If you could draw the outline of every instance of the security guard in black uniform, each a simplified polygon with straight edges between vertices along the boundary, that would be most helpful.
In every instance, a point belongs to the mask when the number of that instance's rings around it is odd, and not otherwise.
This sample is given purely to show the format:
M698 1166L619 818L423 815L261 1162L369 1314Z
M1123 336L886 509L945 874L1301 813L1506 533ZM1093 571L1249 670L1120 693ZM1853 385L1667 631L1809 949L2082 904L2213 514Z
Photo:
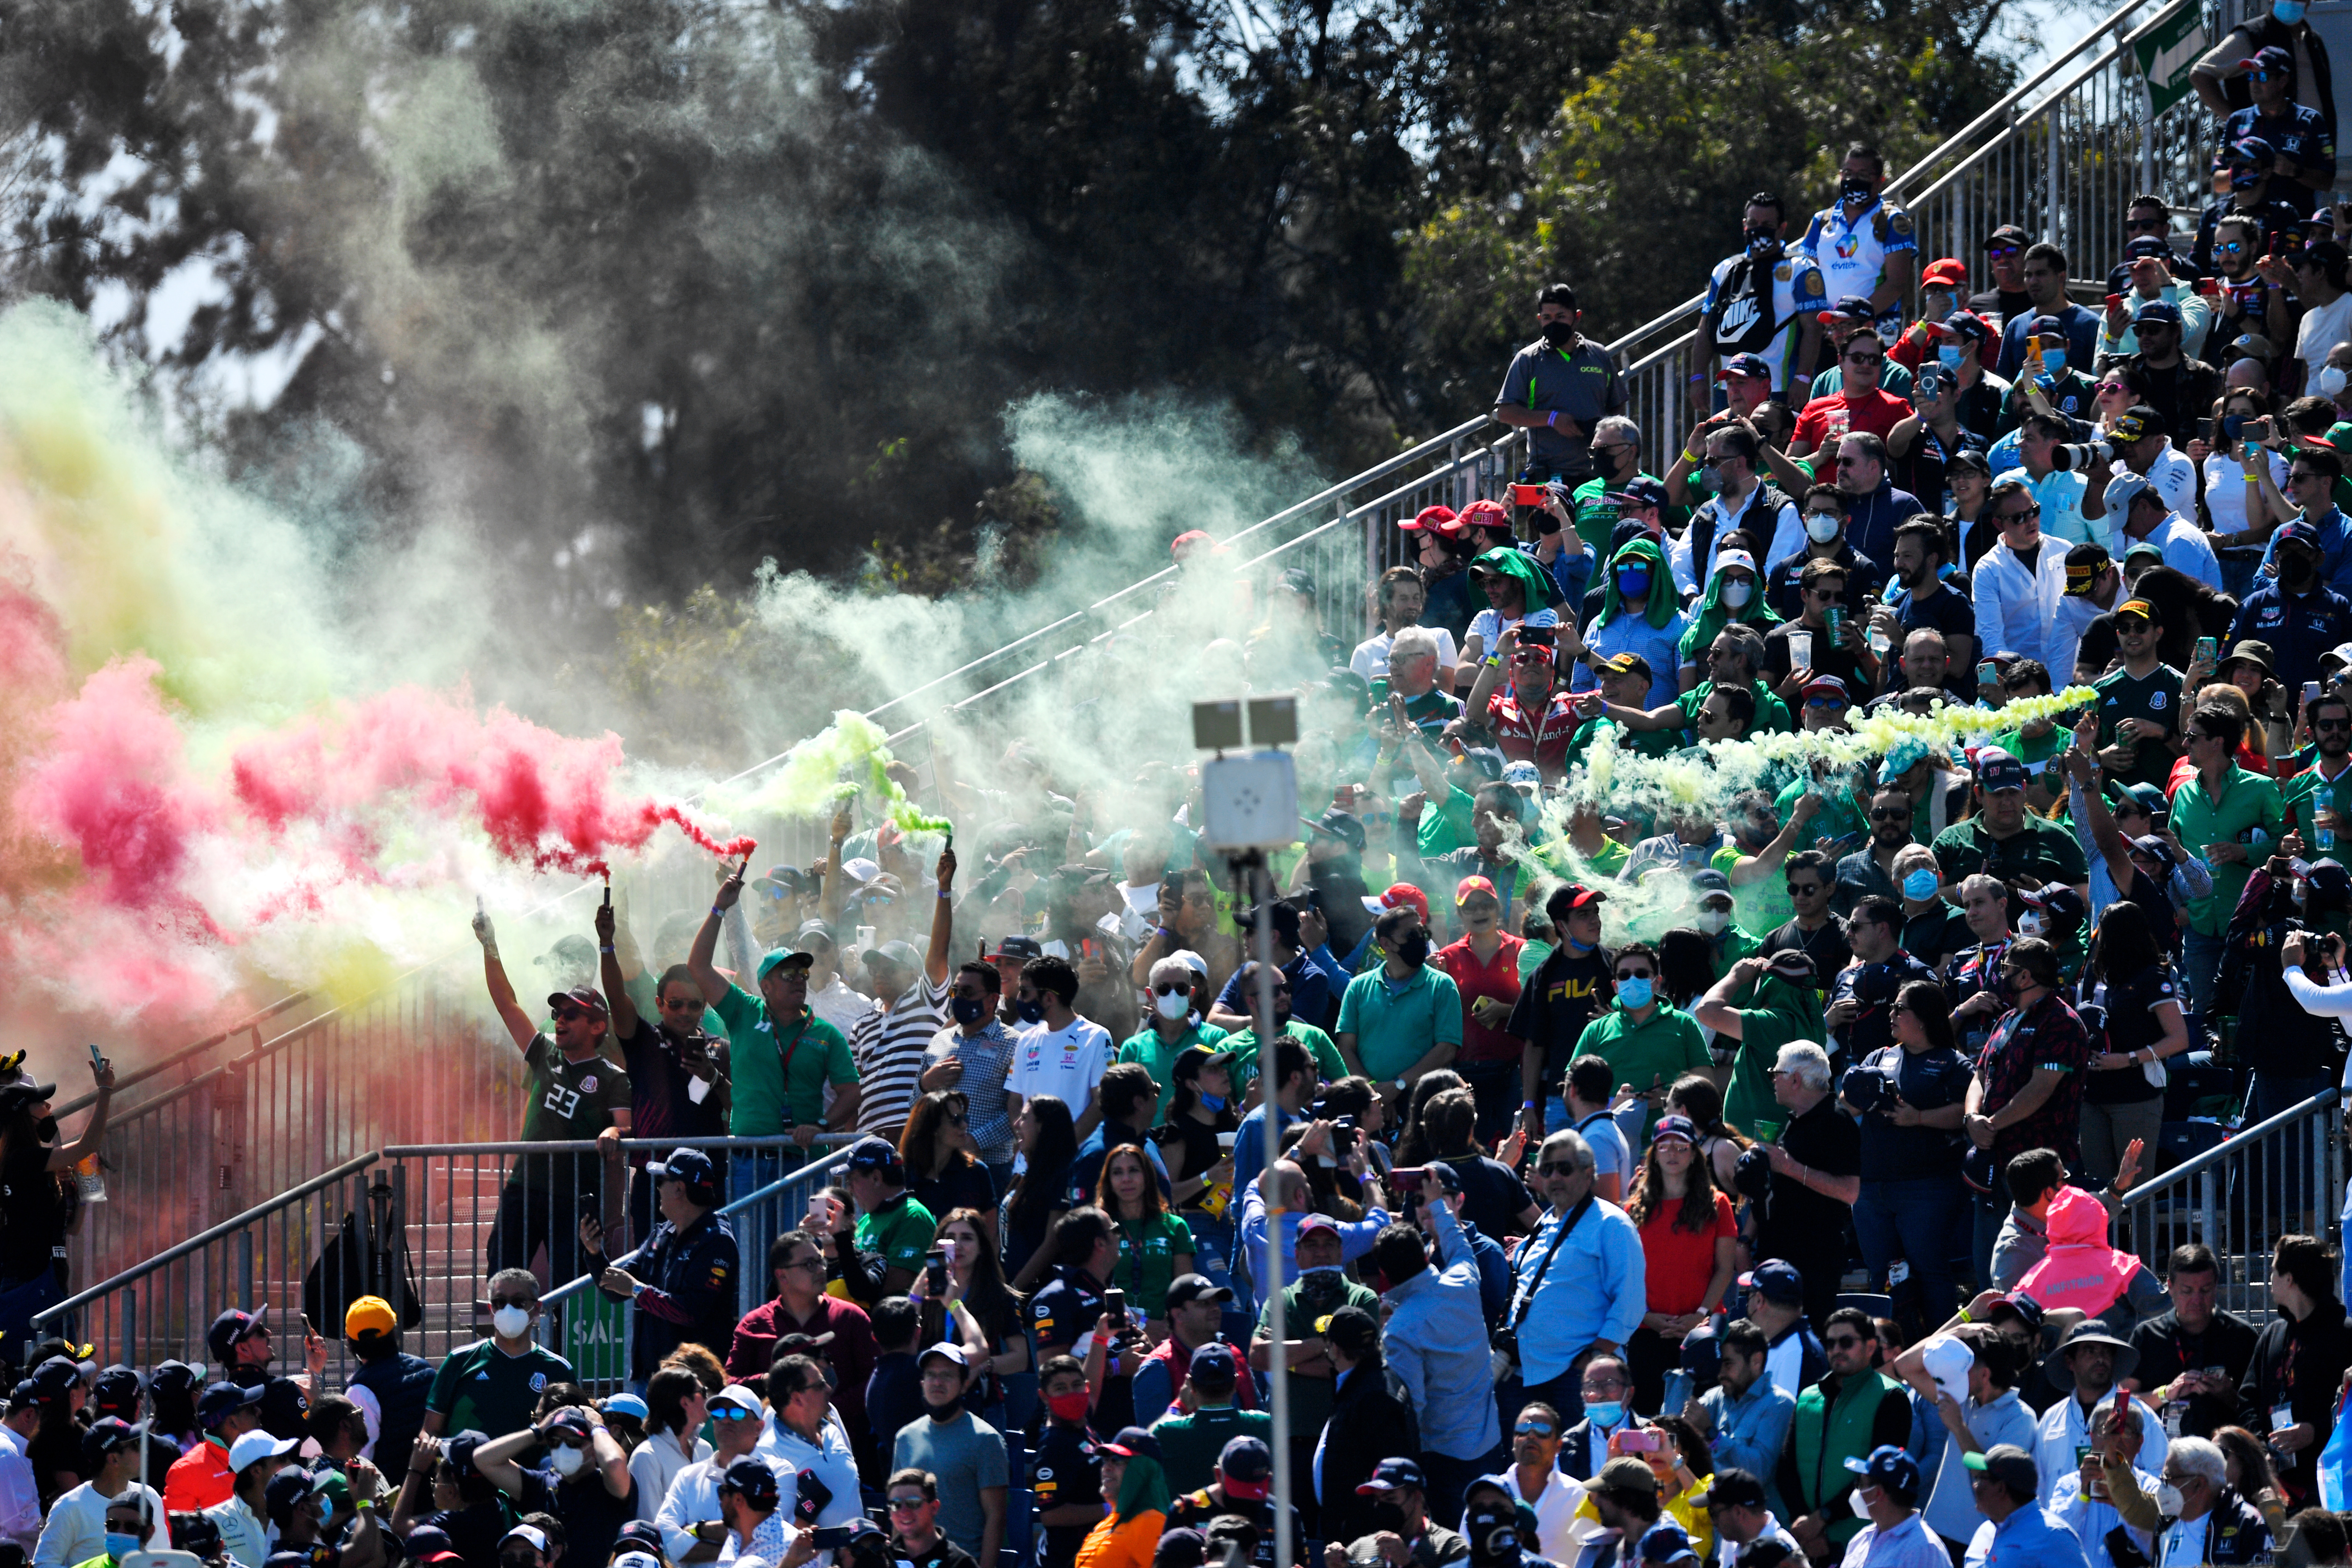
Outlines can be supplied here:
M598 1288L615 1300L633 1299L637 1310L631 1350L632 1376L648 1379L664 1357L683 1342L697 1342L713 1349L730 1343L739 1311L740 1252L731 1226L713 1212L721 1201L720 1181L709 1156L698 1149L681 1148L646 1170L656 1184L656 1205L663 1218L642 1247L602 1268ZM610 1154L620 1154L615 1139Z

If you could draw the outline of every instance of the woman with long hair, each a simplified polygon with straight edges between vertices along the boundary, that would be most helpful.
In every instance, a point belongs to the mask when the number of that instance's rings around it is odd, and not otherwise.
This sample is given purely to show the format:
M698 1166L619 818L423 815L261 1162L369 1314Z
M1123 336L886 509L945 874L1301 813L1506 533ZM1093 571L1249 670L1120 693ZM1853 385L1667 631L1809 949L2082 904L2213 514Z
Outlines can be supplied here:
M1076 1557L1076 1568L1150 1568L1171 1498L1160 1462L1160 1440L1142 1426L1126 1426L1101 1447L1100 1496L1110 1510L1082 1542Z
M1407 1094L1395 1150L1395 1163L1410 1167L1423 1164L1433 1158L1421 1127L1422 1110L1433 1098L1448 1090L1466 1087L1466 1080L1458 1073L1444 1068L1430 1070L1415 1080Z
M969 1101L961 1090L949 1089L926 1092L912 1105L898 1144L911 1194L929 1214L938 1215L966 1206L989 1213L991 1232L994 1230L995 1191L969 1128Z
M1679 1364L1682 1338L1719 1310L1735 1276L1736 1206L1714 1184L1708 1163L1697 1148L1698 1130L1687 1118L1671 1114L1662 1117L1643 1157L1626 1211L1640 1230L1645 1268L1647 1309L1626 1347L1637 1408L1656 1408L1666 1372Z
M2124 1152L2136 1139L2153 1151L2161 1132L2167 1070L2161 1063L2189 1050L2190 1042L2177 989L2145 907L2127 899L2106 905L2093 936L2078 986L2077 1004L2103 1007L2105 1025L2104 1046L2091 1059L2081 1104L2081 1149L2084 1171L2099 1183L2112 1183Z
M1015 1180L1003 1205L1002 1249L1005 1266L1014 1272L1013 1289L1033 1290L1053 1263L1044 1243L1070 1204L1071 1172L1076 1159L1077 1142L1069 1107L1055 1096L1039 1095L1025 1100L1013 1123L1016 1144L1026 1164Z
M647 1409L645 1440L629 1454L628 1468L635 1484L636 1519L653 1521L676 1476L689 1464L709 1459L714 1451L711 1444L698 1436L709 1414L709 1396L696 1374L684 1367L659 1367L646 1383L645 1397Z
M1696 928L1679 927L1664 931L1658 943L1659 995L1675 1007L1687 1011L1717 980L1714 942Z
M1716 1187L1732 1192L1738 1157L1752 1142L1724 1121L1722 1093L1717 1085L1705 1075L1694 1072L1676 1079L1668 1091L1666 1111L1689 1119L1696 1131L1696 1146L1708 1163Z
M982 1211L967 1207L951 1210L939 1226L935 1240L947 1258L948 1282L944 1304L976 1333L984 1349L984 1360L973 1363L974 1403L982 1409L1010 1407L1016 1426L1024 1426L1034 1400L1034 1378L1030 1373L1030 1351L1017 1301L1004 1279L995 1244Z
M1114 1220L1119 1258L1111 1284L1126 1291L1131 1309L1144 1319L1147 1331L1155 1341L1165 1336L1167 1289L1176 1277L1193 1271L1194 1247L1189 1226L1163 1204L1156 1174L1142 1146L1129 1142L1114 1146L1105 1157L1095 1196L1097 1205Z
M51 1107L57 1085L37 1081L25 1066L25 1053L20 1049L0 1065L0 1190L11 1194L0 1229L0 1343L24 1345L39 1337L32 1332L32 1317L66 1298L67 1290L55 1258L72 1223L79 1195L70 1173L79 1162L97 1152L107 1122L115 1077L110 1064L100 1060L92 1068L98 1092L89 1121L79 1137L68 1142L62 1138ZM75 1468L81 1466L77 1443Z

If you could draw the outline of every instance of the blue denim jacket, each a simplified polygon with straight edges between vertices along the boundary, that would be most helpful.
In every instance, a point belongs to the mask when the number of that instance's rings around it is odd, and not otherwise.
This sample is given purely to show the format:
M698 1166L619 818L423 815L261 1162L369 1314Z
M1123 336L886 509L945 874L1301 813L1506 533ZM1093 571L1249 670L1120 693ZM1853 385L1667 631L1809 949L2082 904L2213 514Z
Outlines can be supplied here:
M1715 1468L1738 1468L1766 1482L1769 1503L1774 1512L1786 1511L1772 1482L1796 1408L1794 1399L1776 1387L1768 1376L1759 1376L1744 1395L1735 1398L1718 1385L1699 1394L1699 1403L1714 1421L1715 1436L1710 1446Z
M1492 1354L1481 1300L1479 1275L1450 1205L1429 1205L1442 1256L1455 1259L1442 1269L1424 1269L1387 1292L1393 1308L1382 1338L1388 1366L1402 1381L1418 1418L1424 1447L1453 1458L1472 1459L1490 1455L1501 1443L1501 1429L1492 1380Z

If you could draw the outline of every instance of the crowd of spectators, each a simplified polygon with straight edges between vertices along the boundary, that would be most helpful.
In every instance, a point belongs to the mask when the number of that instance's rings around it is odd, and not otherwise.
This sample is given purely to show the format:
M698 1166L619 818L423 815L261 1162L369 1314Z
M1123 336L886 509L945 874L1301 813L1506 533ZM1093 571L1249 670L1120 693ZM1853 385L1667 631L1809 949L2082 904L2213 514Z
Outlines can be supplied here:
M609 898L540 1007L519 997L488 915L476 919L489 998L529 1074L520 1140L598 1151L513 1159L481 1263L480 1337L425 1360L391 1301L364 1295L343 1311L344 1378L320 1335L231 1308L212 1321L203 1360L116 1367L31 1321L62 1298L62 1247L113 1080L71 1141L23 1057L0 1066L0 1348L19 1368L0 1426L0 1567L101 1568L165 1547L216 1568L679 1568L698 1563L1072 1568L1811 1565L2112 1568L2347 1559L2319 1480L2352 1351L2332 1222L2290 1159L2249 1168L2285 1238L2251 1258L2184 1239L2149 1268L2117 1217L2179 1126L2262 1119L2303 1104L2343 1074L2352 875L2333 857L2352 777L2352 531L2339 440L2352 432L2352 315L2325 49L2285 0L2196 68L2217 114L2214 200L2195 216L2133 199L2120 256L2074 258L2016 225L1927 267L1874 148L1846 150L1836 202L1805 220L1771 192L1744 204L1742 248L1711 274L1688 440L1653 450L1568 284L1547 285L1495 406L1530 454L1509 496L1418 512L1355 647L1326 634L1298 573L1255 586L1262 622L1234 651L1260 689L1300 689L1303 838L1246 866L1203 845L1198 778L1174 759L1139 763L1115 799L1067 786L1045 743L1015 742L1000 791L941 789L979 872L921 827L841 810L821 864L728 868L708 911L665 920L646 952ZM599 1396L548 1343L549 1289L580 1278L633 1309L625 1386ZM1592 788L1601 758L1683 758L1724 786L1639 805ZM752 1237L723 1208L825 1158L796 1226ZM1184 576L1221 582L1213 539L1177 540ZM2222 1310L2235 1283L2267 1287L2268 1314Z

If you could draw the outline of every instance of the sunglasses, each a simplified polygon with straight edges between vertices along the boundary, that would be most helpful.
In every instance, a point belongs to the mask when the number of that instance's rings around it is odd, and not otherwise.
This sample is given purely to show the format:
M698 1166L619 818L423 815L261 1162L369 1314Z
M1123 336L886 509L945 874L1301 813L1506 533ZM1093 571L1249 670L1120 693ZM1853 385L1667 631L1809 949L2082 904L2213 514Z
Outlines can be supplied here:
M2245 242L2240 241L2222 242L2218 248L2227 253L2237 254L2244 252L2247 248ZM2238 172L2233 170L2233 175Z
M2168 218L2146 218L2137 219L2127 218L2125 226L2127 232L2141 231L2162 233L2168 229Z
M1999 514L1997 521L2003 524L2011 523L2039 516L2041 510L2037 503L2018 510Z
M1884 355L1880 353L1870 353L1856 354L1849 354L1843 356L1846 363L1856 364L1875 364L1883 363Z
M1635 979L1654 980L1654 976L1648 971L1627 972L1620 971L1614 976L1619 983Z
M1573 1163L1548 1162L1538 1164L1536 1168L1536 1173L1544 1176L1566 1176L1575 1174L1579 1168Z
M1807 596L1823 603L1832 602L1842 598L1845 591L1844 584L1841 583L1833 586L1824 585L1806 590Z
M1837 459L1837 466L1841 468L1855 466L1871 459L1859 456L1848 456L1841 455Z
M730 1406L714 1407L708 1412L712 1420L727 1421L756 1419L755 1413Z
M1912 811L1895 808L1873 808L1869 814L1871 821L1887 823L1906 823L1912 819Z
M2123 394L2128 390L2124 384L2117 382L2101 382L2094 388L2099 394Z
M1516 1435L1550 1436L1555 1429L1549 1425L1539 1422L1523 1422L1513 1428Z
M1155 994L1160 995L1168 995L1179 994L1189 994L1191 986L1187 984L1160 984L1153 987Z
M2013 246L2003 246L2000 247L1988 247L1986 253L1990 258L2005 258L2014 257L2020 253L2021 247Z
M1819 881L1811 882L1789 882L1785 884L1785 892L1793 897L1809 897L1816 895L1824 890L1826 884Z
M929 1500L919 1496L914 1497L894 1497L887 1500L888 1510L893 1512L913 1511L924 1506Z
M2324 720L2312 721L2312 727L2316 731L2336 731L2352 730L2352 719Z
M552 1016L559 1022L571 1022L586 1018L592 1016L588 1010L583 1007L574 1006L556 1010Z
M1824 1347L1831 1350L1859 1347L1864 1342L1859 1336L1848 1334L1825 1338L1823 1342Z
M1820 696L1806 699L1804 705L1809 709L1839 707L1847 706L1845 700L1831 696Z
M535 1309L538 1303L535 1298L507 1298L503 1299L493 1297L490 1300L490 1306L494 1310L510 1307L520 1308L527 1310Z

